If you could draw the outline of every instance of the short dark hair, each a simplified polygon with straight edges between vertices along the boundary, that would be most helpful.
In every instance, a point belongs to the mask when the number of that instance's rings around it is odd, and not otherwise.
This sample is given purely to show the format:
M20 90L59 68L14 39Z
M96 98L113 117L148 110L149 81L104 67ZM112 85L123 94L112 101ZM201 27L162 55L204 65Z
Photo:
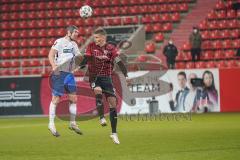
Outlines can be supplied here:
M186 74L186 73L182 71L178 73L177 76L181 76L180 75L184 77L186 79L187 79Z
M95 34L100 34L106 36L107 35L107 31L106 33L105 29L101 28L99 28L95 30L94 33Z
M71 32L72 34L74 30L78 30L78 27L74 25L71 25L67 27L66 30Z

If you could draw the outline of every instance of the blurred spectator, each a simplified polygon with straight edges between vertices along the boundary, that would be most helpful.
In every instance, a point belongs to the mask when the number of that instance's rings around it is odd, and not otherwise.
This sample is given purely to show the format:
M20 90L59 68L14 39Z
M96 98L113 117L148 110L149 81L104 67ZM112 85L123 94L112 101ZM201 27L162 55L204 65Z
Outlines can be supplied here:
M178 51L175 45L174 45L172 40L169 40L168 44L164 47L163 54L166 56L168 68L170 69L174 69L175 67L175 61L177 54L178 56Z
M238 48L237 51L236 56L240 57L240 48Z
M197 58L198 62L200 60L201 48L202 38L197 27L193 27L193 31L189 38L189 42L191 47L191 51L192 61L195 62Z

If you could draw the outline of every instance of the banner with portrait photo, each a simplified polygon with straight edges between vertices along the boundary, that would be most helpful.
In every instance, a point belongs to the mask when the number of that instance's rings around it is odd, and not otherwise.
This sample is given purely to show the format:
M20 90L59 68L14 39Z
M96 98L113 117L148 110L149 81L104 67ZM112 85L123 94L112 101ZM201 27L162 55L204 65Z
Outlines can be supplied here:
M133 83L129 87L130 92L135 93L135 97L132 104L125 102L123 98L120 114L133 114L150 113L150 114L159 112L163 113L182 112L220 112L220 102L219 69L191 69L189 70L168 70L165 72L160 71L159 76L155 76L158 74L156 71L146 71L130 72L129 77L134 79ZM155 90L159 93L152 94ZM152 72L156 72L155 74L148 74ZM141 81L137 80L139 78L144 80ZM144 95L146 96L138 96L138 94ZM124 94L124 88L123 90L123 96ZM144 76L149 75L146 77Z

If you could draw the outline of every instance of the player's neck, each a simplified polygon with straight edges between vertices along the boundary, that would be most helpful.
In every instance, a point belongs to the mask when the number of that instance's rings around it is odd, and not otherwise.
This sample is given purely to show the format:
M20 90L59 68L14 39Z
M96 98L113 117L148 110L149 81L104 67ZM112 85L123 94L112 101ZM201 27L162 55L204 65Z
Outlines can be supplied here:
M70 37L68 36L63 37L69 41L72 41Z
M101 47L103 47L106 43L107 42L104 42L98 45Z

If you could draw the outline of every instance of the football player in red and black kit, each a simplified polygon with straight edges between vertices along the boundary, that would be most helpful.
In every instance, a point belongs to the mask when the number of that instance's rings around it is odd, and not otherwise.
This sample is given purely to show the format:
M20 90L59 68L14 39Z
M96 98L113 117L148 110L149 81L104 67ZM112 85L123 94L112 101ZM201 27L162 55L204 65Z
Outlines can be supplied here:
M106 126L106 121L104 117L104 109L102 97L104 92L110 107L110 119L112 131L111 137L114 143L120 144L117 134L116 127L117 129L117 112L116 108L117 104L117 101L112 81L112 75L114 63L118 64L118 65L122 72L125 76L128 83L129 83L129 79L127 77L127 70L125 66L121 60L117 49L115 45L106 42L106 38L107 36L106 32L102 27L94 32L94 41L87 46L85 55L85 59L88 66L89 72L89 80L91 87L95 93L96 99L96 104L99 116L100 116L100 123L102 126Z

